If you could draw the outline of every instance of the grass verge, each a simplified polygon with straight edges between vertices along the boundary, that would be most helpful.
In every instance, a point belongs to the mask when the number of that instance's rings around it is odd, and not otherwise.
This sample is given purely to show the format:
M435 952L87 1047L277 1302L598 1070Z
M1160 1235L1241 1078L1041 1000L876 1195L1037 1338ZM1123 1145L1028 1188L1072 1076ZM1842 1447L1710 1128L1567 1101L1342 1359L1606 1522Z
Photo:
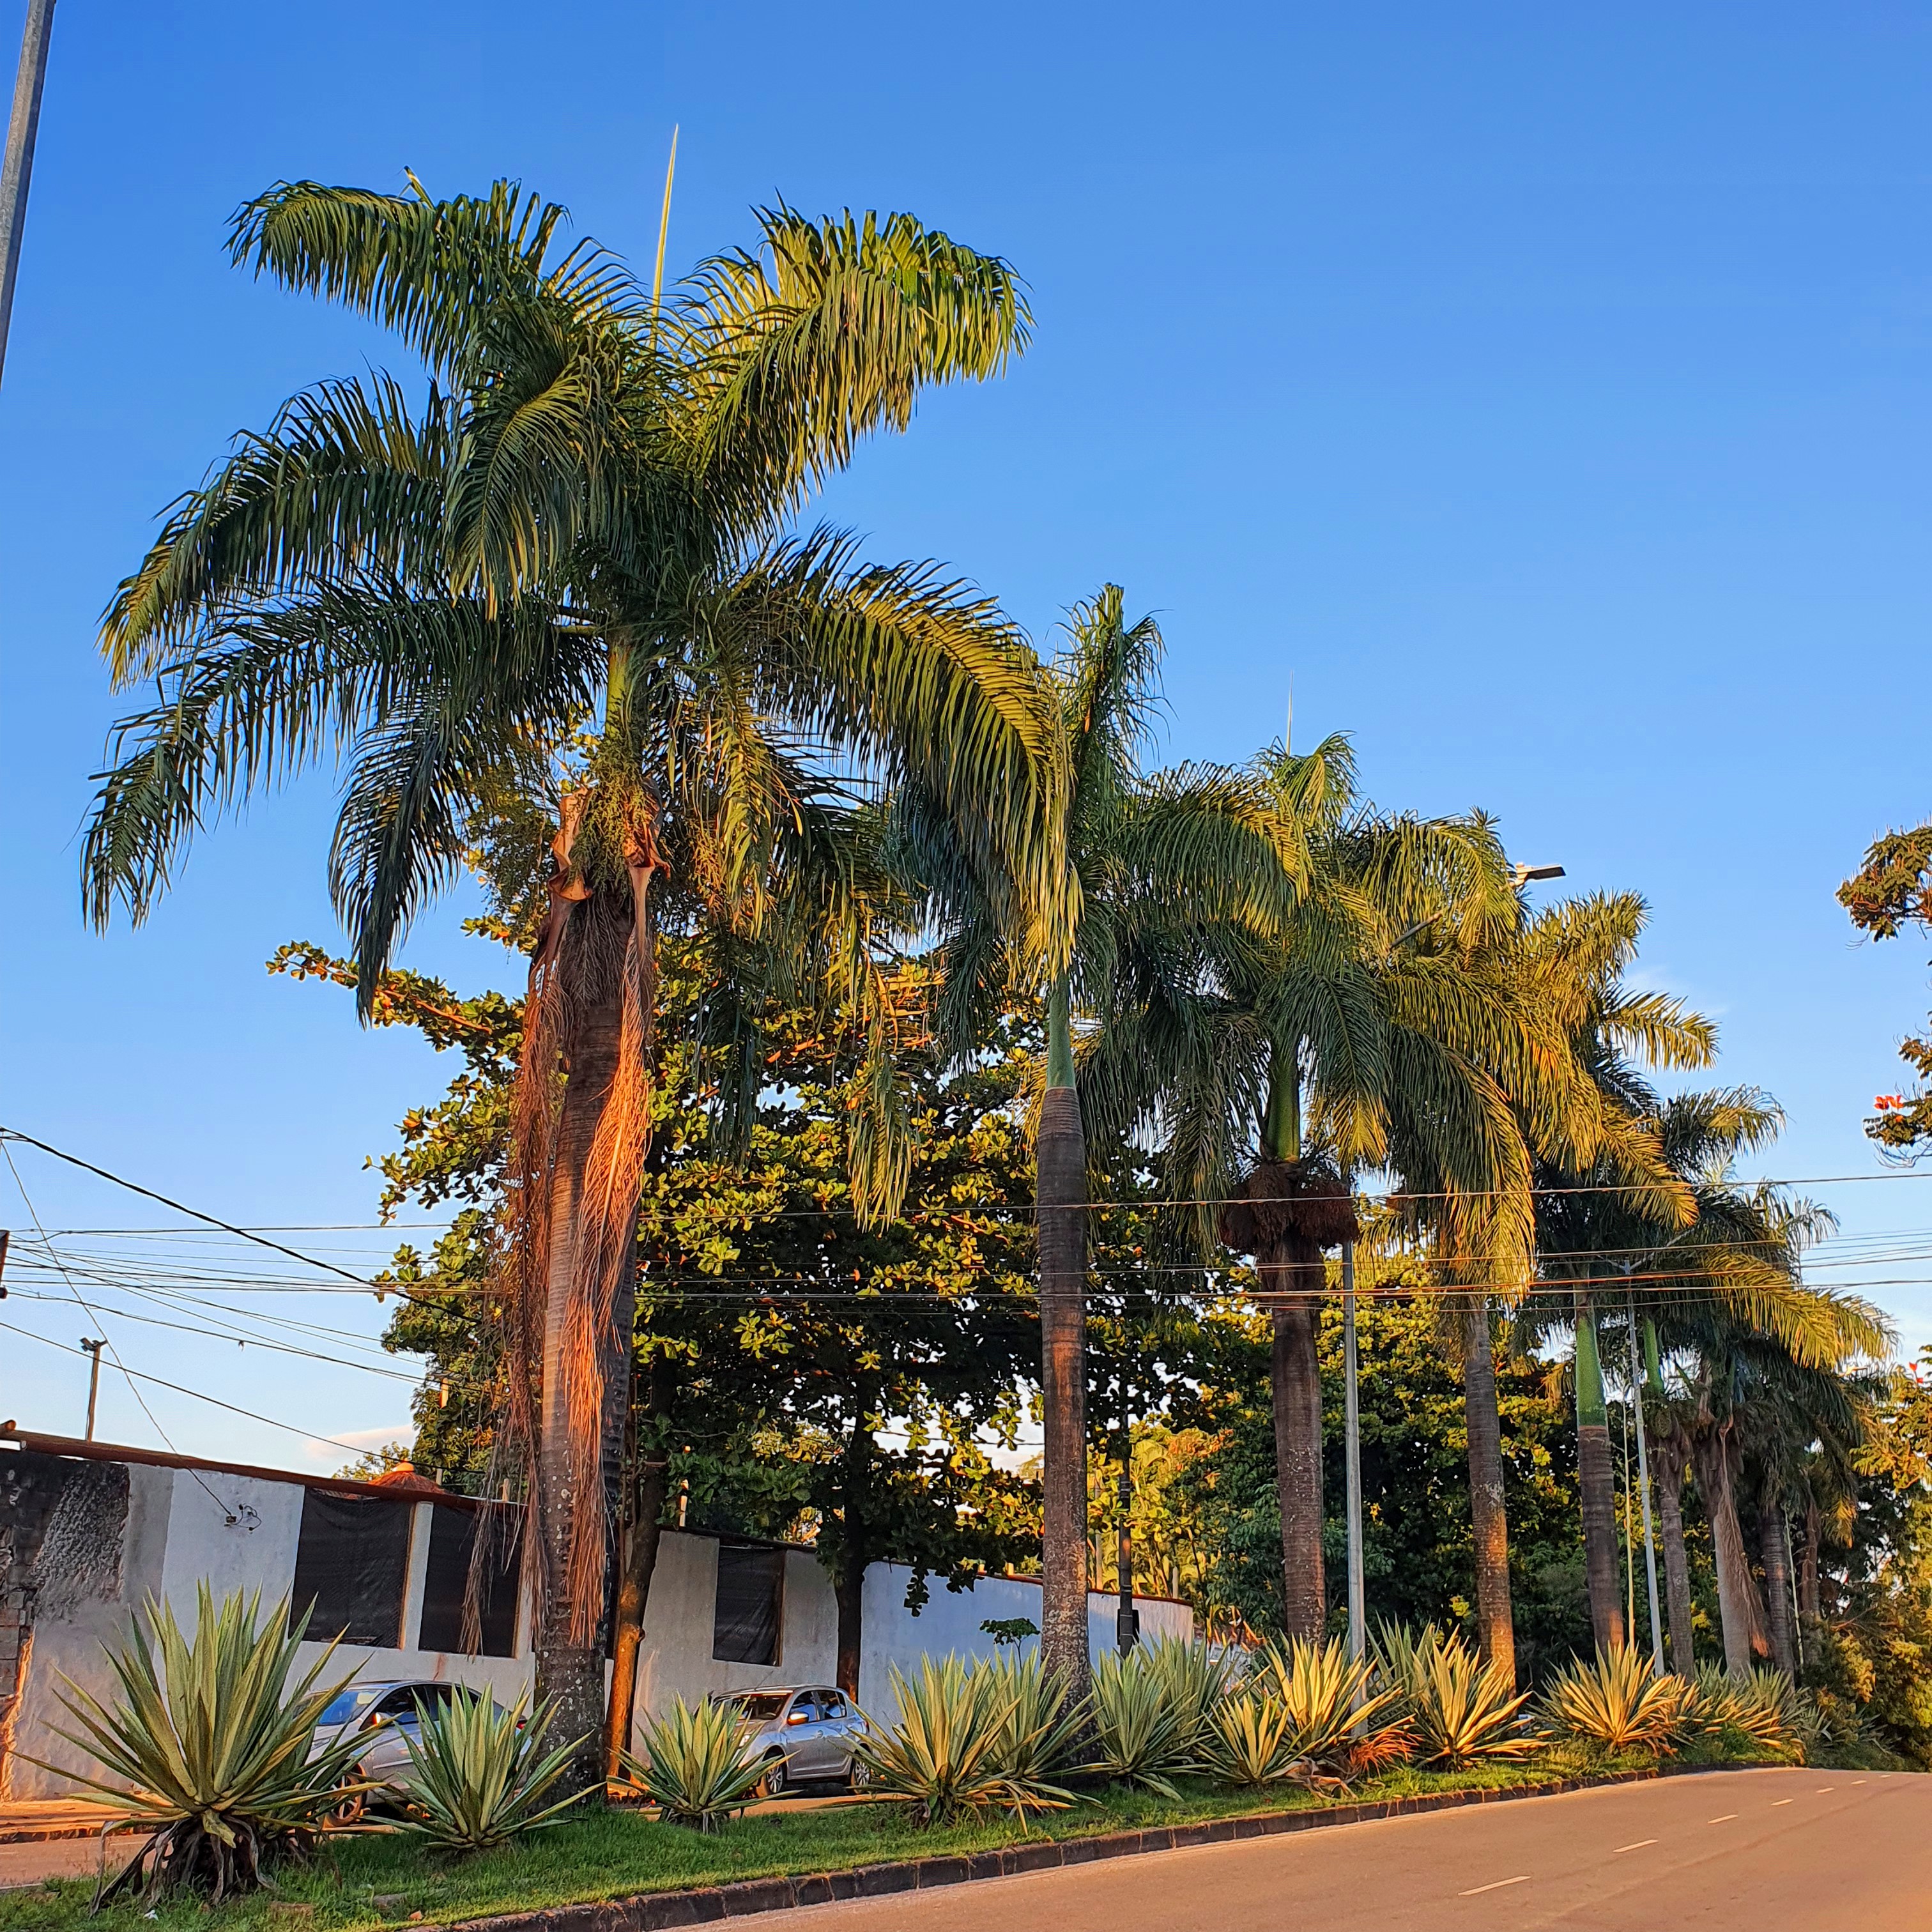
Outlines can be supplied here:
M1292 1786L1248 1792L1186 1782L1178 1804L1145 1792L1111 1789L1094 1792L1069 1810L1033 1817L1024 1829L1003 1813L932 1831L911 1824L902 1804L891 1801L741 1818L716 1834L702 1835L627 1810L586 1811L496 1852L469 1858L436 1855L410 1834L334 1838L312 1865L281 1868L276 1893L259 1893L210 1909L190 1900L164 1906L152 1920L134 1905L118 1906L90 1920L91 1881L50 1880L43 1887L0 1893L0 1932L139 1932L148 1923L179 1932L356 1932L417 1920L428 1926L498 1914L772 1876L823 1872L904 1858L942 1856L999 1848L1030 1838L1072 1838L1268 1811L1323 1808L1335 1802ZM1434 1773L1404 1766L1357 1787L1353 1800L1372 1800L1450 1790L1533 1786L1603 1772L1648 1768L1655 1760L1640 1753L1614 1757L1569 1746L1526 1762ZM110 1840L110 1871L130 1853L136 1839ZM1784 1760L1726 1754L1708 1761L1733 1765Z

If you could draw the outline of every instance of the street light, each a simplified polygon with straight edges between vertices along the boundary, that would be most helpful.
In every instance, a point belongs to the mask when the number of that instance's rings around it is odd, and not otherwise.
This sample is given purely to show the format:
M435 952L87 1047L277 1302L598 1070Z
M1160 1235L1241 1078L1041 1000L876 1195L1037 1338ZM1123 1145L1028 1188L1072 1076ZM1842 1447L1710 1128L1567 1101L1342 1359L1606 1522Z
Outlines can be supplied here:
M1511 867L1512 884L1519 887L1528 882L1547 880L1565 877L1565 869L1562 865L1549 865L1534 866L1519 863Z
M101 1350L107 1345L105 1338L94 1340L82 1337L80 1342L79 1346L91 1357L90 1384L84 1440L91 1442L94 1440Z

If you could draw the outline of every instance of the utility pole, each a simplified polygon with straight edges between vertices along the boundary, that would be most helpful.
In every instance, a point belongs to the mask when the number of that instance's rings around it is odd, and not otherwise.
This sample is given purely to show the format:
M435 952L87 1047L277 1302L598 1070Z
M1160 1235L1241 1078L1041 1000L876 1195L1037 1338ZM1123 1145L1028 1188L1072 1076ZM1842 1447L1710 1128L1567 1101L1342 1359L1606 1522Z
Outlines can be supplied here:
M92 1442L94 1436L101 1351L106 1345L105 1339L91 1340L82 1337L80 1342L80 1348L88 1354L91 1358L89 1391L84 1440Z
M1361 1478L1359 1448L1359 1415L1354 1242L1345 1243L1342 1250L1342 1292L1345 1364L1345 1448L1348 1600L1350 1656L1356 1662L1364 1658L1366 1646L1366 1606L1361 1516Z
M46 64L55 0L28 0L4 160L0 169L0 373L3 373Z

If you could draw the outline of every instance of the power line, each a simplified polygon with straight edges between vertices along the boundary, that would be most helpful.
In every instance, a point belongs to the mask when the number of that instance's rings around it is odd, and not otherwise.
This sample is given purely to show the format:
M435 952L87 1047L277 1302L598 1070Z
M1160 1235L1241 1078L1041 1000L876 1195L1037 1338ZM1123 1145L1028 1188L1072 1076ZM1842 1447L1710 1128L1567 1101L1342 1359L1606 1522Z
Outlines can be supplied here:
M124 1375L181 1394L308 1441L324 1442L353 1454L362 1453L357 1445L311 1430L302 1429L223 1401L199 1390L123 1367ZM10 1323L0 1321L0 1328L70 1355L79 1355L82 1352Z

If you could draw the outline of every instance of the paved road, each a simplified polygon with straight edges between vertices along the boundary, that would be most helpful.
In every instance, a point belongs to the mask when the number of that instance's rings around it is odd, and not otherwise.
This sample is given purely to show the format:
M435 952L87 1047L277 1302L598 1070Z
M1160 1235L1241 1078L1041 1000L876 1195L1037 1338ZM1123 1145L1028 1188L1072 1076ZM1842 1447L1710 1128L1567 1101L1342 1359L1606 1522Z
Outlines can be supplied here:
M1932 1776L1772 1770L1705 1774L1190 1850L760 1916L772 1932L1644 1932L1666 1924L1675 1932L1925 1932L1932 1927Z

